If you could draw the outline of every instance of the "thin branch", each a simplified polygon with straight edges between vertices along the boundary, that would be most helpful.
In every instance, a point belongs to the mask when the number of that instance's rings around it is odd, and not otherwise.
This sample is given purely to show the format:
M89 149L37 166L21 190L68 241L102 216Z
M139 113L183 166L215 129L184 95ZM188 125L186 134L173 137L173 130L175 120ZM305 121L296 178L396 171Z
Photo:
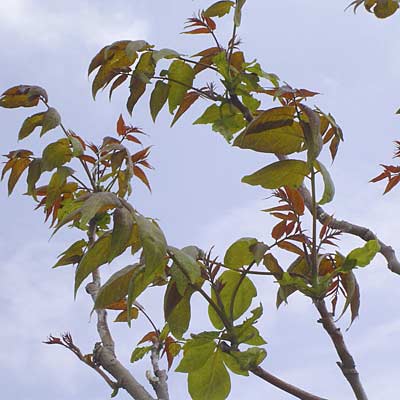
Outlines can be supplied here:
M264 370L264 369L258 366L249 371L253 372L252 373L269 383L278 388L302 400L326 400L328 399L314 395L299 388L286 382Z
M155 377L150 375L152 374L148 374L148 379L150 383L153 387L157 395L158 400L169 400L168 386L167 381L168 378L166 370L162 370L159 366L160 352L161 349L158 341L154 341L151 352L151 361Z
M321 317L320 321L331 339L338 355L341 361L336 363L351 386L355 395L357 400L368 400L367 394L365 392L360 379L359 374L356 368L355 362L346 345L342 333L335 323L332 314L329 313L324 300L316 300L315 305Z

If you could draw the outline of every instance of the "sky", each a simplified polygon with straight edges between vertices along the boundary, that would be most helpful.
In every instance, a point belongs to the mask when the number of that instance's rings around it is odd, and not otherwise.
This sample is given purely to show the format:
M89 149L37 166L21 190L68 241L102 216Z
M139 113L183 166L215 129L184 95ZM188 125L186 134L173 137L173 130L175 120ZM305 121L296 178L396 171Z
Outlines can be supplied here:
M52 105L58 109L66 126L93 141L114 132L117 118L122 113L127 121L142 128L150 135L145 141L153 146L150 160L156 170L150 173L152 195L139 185L131 201L142 214L158 218L170 245L178 247L194 244L206 249L215 246L215 254L223 255L229 244L241 237L248 236L266 240L275 221L259 210L270 205L265 191L241 183L240 178L275 160L264 155L229 147L223 138L205 126L191 126L205 104L195 105L173 129L169 129L171 118L165 111L154 125L144 100L130 119L125 110L126 90L117 91L112 102L103 93L93 102L86 72L90 61L100 48L120 39L144 39L160 48L168 47L190 55L206 46L206 39L180 35L185 19L211 3L205 0L172 0L168 2L135 0L94 1L2 0L0 4L1 71L0 90L19 84L36 84L46 88ZM400 195L398 189L382 197L383 185L367 183L380 172L379 163L390 163L394 140L400 138L399 117L393 114L400 105L399 91L400 51L396 39L400 36L399 15L381 21L361 10L356 14L344 10L348 1L285 0L275 1L247 0L240 34L247 59L257 58L266 71L275 73L293 86L313 90L323 94L309 103L333 114L343 129L345 140L330 171L336 186L336 199L325 208L337 217L370 227L384 241L400 252L397 217ZM81 350L89 353L97 339L94 319L90 318L91 303L82 289L73 300L73 268L50 269L57 257L78 236L66 229L50 240L50 231L28 197L22 196L25 185L19 185L12 196L8 198L4 181L0 186L0 202L3 226L0 244L0 318L2 350L0 354L0 381L4 398L35 400L84 398L99 400L109 397L109 389L96 375L63 349L41 343L49 335L70 331ZM262 280L258 282L258 302L262 301L265 312L258 325L268 343L264 368L293 384L330 399L349 400L353 397L336 364L337 357L310 301L294 295L287 306L275 309L276 283ZM400 389L398 381L400 350L396 340L400 334L399 277L388 271L383 257L377 256L369 268L356 271L362 293L360 317L345 335L371 399L396 398ZM24 118L37 111L0 109L1 155L16 147L40 149L56 136L48 134L39 142L37 133L17 144L17 133ZM246 378L234 376L230 399L242 398L283 400L290 397L254 377ZM118 354L126 363L137 342L150 328L143 319L129 329L126 325L112 324ZM154 318L161 323L162 293L152 292L141 296L140 301ZM184 374L170 373L170 391L173 399L188 399ZM208 328L201 301L195 297L193 307L199 307L190 329L195 332ZM102 268L105 277L133 261L125 255L111 265ZM146 386L144 374L151 365L145 360L129 367ZM363 244L360 240L344 235L341 242L343 253ZM346 315L339 323L344 331L349 322ZM222 35L228 35L229 26L221 24ZM128 395L121 393L118 398L127 399Z

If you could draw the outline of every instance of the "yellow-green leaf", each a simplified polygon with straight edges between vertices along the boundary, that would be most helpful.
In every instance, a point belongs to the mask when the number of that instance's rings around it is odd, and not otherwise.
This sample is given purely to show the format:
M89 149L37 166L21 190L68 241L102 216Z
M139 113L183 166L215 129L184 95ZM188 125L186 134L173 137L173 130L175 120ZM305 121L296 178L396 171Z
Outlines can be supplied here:
M151 94L150 101L150 108L151 114L153 121L155 121L158 114L166 102L168 98L169 89L169 85L165 83L162 81L157 81L155 85L154 89Z
M234 5L235 3L232 1L219 1L213 4L205 10L203 15L207 17L221 17L229 13L231 9Z
M71 160L72 156L72 151L70 147L70 143L68 139L61 139L56 142L50 144L43 150L42 157L42 171L50 171L67 163Z
M170 88L168 96L169 110L171 115L177 107L181 104L187 91L192 87L194 76L194 72L192 68L182 60L176 60L172 62L168 71L168 75Z
M54 108L50 107L44 114L42 125L42 129L40 135L40 136L44 135L48 131L53 129L60 125L61 121L61 117L57 110Z
M45 112L41 112L33 115L25 119L21 128L18 135L18 140L22 140L28 136L33 132L36 127L42 126L44 119Z

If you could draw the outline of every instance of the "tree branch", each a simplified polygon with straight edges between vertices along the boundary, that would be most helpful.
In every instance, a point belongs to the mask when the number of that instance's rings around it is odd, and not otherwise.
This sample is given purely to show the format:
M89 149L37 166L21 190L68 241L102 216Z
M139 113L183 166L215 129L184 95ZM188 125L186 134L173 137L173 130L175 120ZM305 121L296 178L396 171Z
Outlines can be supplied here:
M365 392L359 377L359 374L356 368L355 362L346 345L342 333L335 323L332 314L329 313L324 300L321 300L316 300L315 305L321 317L320 323L321 322L324 328L329 335L333 343L337 353L341 361L336 363L351 386L355 395L357 400L368 400L367 394Z
M257 376L276 387L302 400L328 400L317 396L305 391L282 380L266 371L259 366L250 370L253 374Z
M153 369L154 375L152 377L150 372L148 375L148 379L150 383L153 387L157 395L158 400L169 400L168 386L167 381L168 377L166 371L167 370L161 370L159 366L160 352L160 346L158 341L154 341L151 352L151 361Z
M97 318L97 330L102 343L96 343L93 354L93 359L95 363L101 366L117 380L119 387L123 388L136 400L155 400L146 390L119 361L116 356L114 342L108 324L106 310L96 310ZM99 290L101 286L100 272L96 270L92 273L93 281L86 286L86 290L95 302ZM88 236L89 238L88 247L93 246L95 240L96 224L92 219L89 224Z

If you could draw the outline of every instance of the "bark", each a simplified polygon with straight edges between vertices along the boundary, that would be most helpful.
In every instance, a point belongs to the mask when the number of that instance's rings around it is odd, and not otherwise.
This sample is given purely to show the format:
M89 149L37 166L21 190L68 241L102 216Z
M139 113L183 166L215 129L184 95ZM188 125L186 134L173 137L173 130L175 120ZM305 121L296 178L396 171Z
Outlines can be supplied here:
M346 345L342 334L340 328L337 327L335 323L332 315L327 308L324 300L316 300L315 305L321 317L320 321L333 342L335 348L340 360L337 364L352 388L357 400L368 400L367 395L362 385L358 371L357 371L355 362Z

